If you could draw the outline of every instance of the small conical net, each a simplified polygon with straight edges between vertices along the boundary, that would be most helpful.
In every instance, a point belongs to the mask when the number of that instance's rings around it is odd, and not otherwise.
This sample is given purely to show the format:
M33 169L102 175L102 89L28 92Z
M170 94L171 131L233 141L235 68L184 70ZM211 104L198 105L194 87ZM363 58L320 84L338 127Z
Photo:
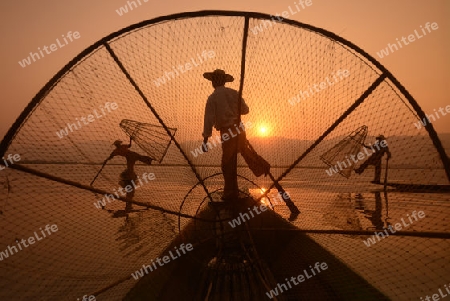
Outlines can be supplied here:
M137 122L138 121L128 120L125 119L120 122L120 126L131 139L136 142L142 150L152 158L160 163L161 163L169 148L173 137L176 133L176 129L168 128L169 133L161 126L152 124Z

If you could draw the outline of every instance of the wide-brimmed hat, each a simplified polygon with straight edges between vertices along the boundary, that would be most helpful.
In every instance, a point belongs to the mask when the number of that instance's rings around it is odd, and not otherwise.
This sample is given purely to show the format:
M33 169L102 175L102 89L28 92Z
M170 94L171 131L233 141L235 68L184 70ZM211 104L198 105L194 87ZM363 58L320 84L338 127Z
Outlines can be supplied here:
M385 136L383 135L378 135L376 138L376 139L381 140L386 140Z
M123 142L121 140L117 140L112 144L115 145L116 147L120 147L118 146L122 145Z
M203 77L211 81L215 79L224 79L226 83L227 82L233 82L234 80L233 76L229 74L226 74L224 70L218 69L217 69L212 72L207 72L203 74Z

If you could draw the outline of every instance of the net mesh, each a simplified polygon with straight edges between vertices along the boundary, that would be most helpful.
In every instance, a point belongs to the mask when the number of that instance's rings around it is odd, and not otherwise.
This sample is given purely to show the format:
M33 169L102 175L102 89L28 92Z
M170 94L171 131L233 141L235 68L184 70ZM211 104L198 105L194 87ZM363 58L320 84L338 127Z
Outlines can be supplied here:
M301 231L314 247L293 240L268 267L274 271L288 261L287 267L274 274L272 284L297 275L316 262L316 247L328 255L329 269L323 272L323 292L330 291L345 266L361 279L358 285L351 282L340 291L358 291L367 286L394 300L407 300L435 293L448 281L449 193L430 193L413 189L450 184L433 139L419 123L418 113L392 80L387 76L356 106L348 111L382 75L382 71L355 49L321 31L299 25L275 22L268 17L252 16L245 32L245 15L192 15L147 23L105 40L69 68L38 96L28 114L17 127L3 154L19 154L21 159L0 172L1 189L0 244L2 272L0 276L0 300L81 300L84 295L95 294L98 300L122 300L138 283L130 274L164 253L178 239L198 245L202 238L217 236L218 223L196 221L207 208L208 194L223 189L220 142L204 154L201 149L205 102L214 89L201 74L219 68L234 76L235 81L226 85L238 91L240 82L243 39L247 35L243 97L251 110L244 118L247 137L256 151L270 163L272 173L301 212L290 231ZM402 184L403 192L371 184L373 165L360 175L344 178L329 169L341 157L330 156L326 166L320 157L355 129L367 126L367 141L372 142L379 133L386 137L392 157L389 161L388 182ZM143 155L150 153L163 161L149 165L137 163L135 171L141 182L133 197L133 213L119 216L126 204L118 199L109 199L104 211L95 206L107 194L118 195L120 174L126 166L125 158L115 157L104 168L93 186L89 185L113 149L114 140L126 141L134 129L139 129L132 150ZM238 155L238 186L258 201L276 203L272 211L282 218L289 217L289 210L283 202L274 202L278 193L269 177L256 177ZM59 230L20 251L17 243L54 224ZM178 275L168 274L144 287L147 292L158 292L162 282L180 286ZM401 222L405 233L378 239L367 231L379 231ZM296 301L300 291L291 288L279 297ZM317 286L296 286L304 293L315 294ZM130 120L159 127L157 131L121 120ZM263 235L277 229L263 223L258 228ZM448 153L450 139L443 135L441 139ZM197 238L184 233L193 224ZM149 137L161 138L161 148L153 150L156 141ZM411 214L421 211L426 217L414 219ZM190 282L193 290L201 284ZM202 256L192 256L199 263ZM217 141L217 133L209 141Z

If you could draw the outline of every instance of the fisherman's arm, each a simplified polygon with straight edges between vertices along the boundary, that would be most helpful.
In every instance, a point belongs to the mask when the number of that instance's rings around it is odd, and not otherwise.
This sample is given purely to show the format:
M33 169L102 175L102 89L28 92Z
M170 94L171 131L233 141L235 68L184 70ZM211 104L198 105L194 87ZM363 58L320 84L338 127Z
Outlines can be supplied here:
M206 153L207 149L206 144L208 140L208 138L212 136L212 129L214 125L215 121L215 107L211 99L209 97L205 107L204 122L204 127L202 135L203 137L203 141L202 148Z
M115 149L105 161L107 161L111 159L115 156L117 155L117 153Z
M388 147L386 146L387 159L390 159L392 156L390 151Z
M249 113L249 108L244 99L244 98L241 97L241 115L245 115ZM239 93L238 96L239 98Z
M115 149L110 155L107 160L109 160L116 156L125 156L126 153L129 152L129 145L121 145Z
M243 98L241 101L241 115L245 115L249 113L249 108L247 104L245 102Z

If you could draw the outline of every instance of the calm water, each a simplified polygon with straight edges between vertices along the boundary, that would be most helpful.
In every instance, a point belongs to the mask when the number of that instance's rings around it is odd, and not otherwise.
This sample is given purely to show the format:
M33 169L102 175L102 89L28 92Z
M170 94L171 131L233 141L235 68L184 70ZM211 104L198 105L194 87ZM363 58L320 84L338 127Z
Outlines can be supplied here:
M130 275L134 271L158 256L178 233L178 217L152 210L131 213L128 218L112 218L112 214L105 210L99 210L92 204L103 197L91 192L53 182L17 171L8 170L0 175L2 191L0 199L0 251L4 251L9 246L16 245L15 240L29 237L47 224L56 224L59 230L46 238L0 261L0 300L77 300ZM408 226L406 231L419 231L450 232L448 221L450 210L450 194L427 194L388 192L387 196L378 192L382 187L368 183L373 175L373 170L368 170L367 174L347 179L339 175L329 176L321 169L296 169L281 183L302 212L294 225L302 229L318 229L375 230L375 225L398 222L414 211L423 211L427 216ZM450 245L448 240L411 237L388 237L369 248L363 243L363 236L311 234L311 237L387 295L396 300L418 299L448 283L450 262L448 252ZM140 187L136 192L136 200L147 202L177 212L185 196L186 200L182 212L193 215L206 195L201 188L196 188L187 196L189 190L198 183L191 170L185 167L138 166L137 175L147 172L154 172L156 179ZM58 165L37 165L32 167L88 186L99 166ZM118 188L117 177L123 167L111 166L106 168L94 186L109 191ZM120 300L137 281L131 279L98 296L96 300ZM221 188L223 178L219 176L206 181L209 190ZM239 186L248 188L255 197L260 195L260 189L247 181L241 181ZM428 176L422 171L414 175L417 180L426 179L431 183L436 176L432 171ZM283 217L288 217L289 211L282 203L273 209ZM203 176L218 172L219 168L200 168L199 173ZM411 176L411 171L390 171L394 179L401 180L401 174ZM107 205L110 210L124 209L124 204L117 201ZM267 188L271 181L262 177L256 180L259 187ZM242 175L252 178L247 169L239 169ZM275 176L280 175L283 170L272 169ZM188 219L181 219L182 226Z

